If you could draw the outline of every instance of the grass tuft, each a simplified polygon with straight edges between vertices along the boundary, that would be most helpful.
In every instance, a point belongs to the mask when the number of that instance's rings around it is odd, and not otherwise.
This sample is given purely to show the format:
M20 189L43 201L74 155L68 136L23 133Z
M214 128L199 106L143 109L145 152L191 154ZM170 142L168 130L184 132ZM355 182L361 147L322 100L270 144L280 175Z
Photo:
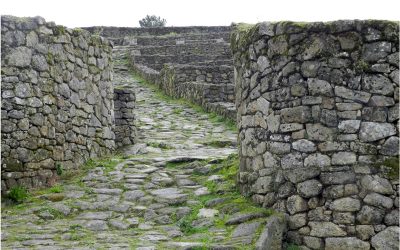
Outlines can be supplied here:
M15 186L10 189L8 194L7 197L16 203L21 203L30 196L26 188L22 186Z

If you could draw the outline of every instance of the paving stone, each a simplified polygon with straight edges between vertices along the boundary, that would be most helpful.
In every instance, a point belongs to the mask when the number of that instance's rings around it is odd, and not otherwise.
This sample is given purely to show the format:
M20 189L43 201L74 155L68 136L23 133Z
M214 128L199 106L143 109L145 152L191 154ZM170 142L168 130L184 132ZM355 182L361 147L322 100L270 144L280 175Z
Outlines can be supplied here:
M143 191L139 190L135 190L133 191L128 191L124 193L124 196L125 200L132 201L136 201L145 196L145 193Z
M180 189L174 188L167 188L163 189L160 189L152 191L149 192L154 195L159 199L168 203L169 204L178 204L183 202L187 200L188 195L186 194L182 194Z
M212 218L216 216L217 214L218 216L219 211L215 209L211 209L201 208L199 211L199 212L197 216L200 218Z
M103 220L89 220L82 224L82 225L90 230L97 231L103 231L108 229L107 223Z
M80 219L96 220L96 219L100 220L104 220L112 217L112 212L84 212L86 213L82 213L75 218Z
M238 213L240 214L235 214L230 217L226 222L225 224L228 225L233 225L238 224L249 221L254 219L266 217L267 216L263 213L254 213L242 214Z

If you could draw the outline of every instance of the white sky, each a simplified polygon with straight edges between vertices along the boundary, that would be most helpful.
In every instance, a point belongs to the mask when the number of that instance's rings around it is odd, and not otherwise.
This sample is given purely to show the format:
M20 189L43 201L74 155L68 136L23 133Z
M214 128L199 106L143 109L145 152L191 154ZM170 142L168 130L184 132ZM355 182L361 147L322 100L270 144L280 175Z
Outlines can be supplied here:
M394 0L239 0L137 0L53 0L2 0L0 6L1 15L30 16L42 16L48 21L54 21L58 24L72 27L96 26L94 25L138 27L138 21L148 14L160 16L167 20L167 26L177 26L204 25L208 26L219 25L229 25L233 22L239 22L254 23L262 21L277 21L282 20L305 21L329 21L341 19L373 19L400 20L400 0Z

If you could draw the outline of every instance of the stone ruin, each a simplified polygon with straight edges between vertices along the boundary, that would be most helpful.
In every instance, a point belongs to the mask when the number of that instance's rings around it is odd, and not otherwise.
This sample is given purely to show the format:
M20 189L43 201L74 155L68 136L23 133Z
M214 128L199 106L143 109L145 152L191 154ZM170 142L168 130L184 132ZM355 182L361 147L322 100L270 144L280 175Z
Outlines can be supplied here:
M215 112L230 119L235 120L236 116L234 105L234 92L232 58L229 42L231 27L180 27L150 28L146 29L138 28L92 27L86 29L106 37L115 42L115 53L118 59L122 57L129 61L134 71L148 81L157 85L168 95L177 98L184 98L202 106L205 110Z
M135 94L132 88L112 81L112 71L128 71L125 65L113 65L112 58L129 61L134 71L172 97L187 99L221 115L237 120L240 164L238 185L242 193L261 205L282 212L287 221L285 240L309 249L394 249L392 238L398 236L399 198L398 162L399 144L399 27L397 23L382 21L341 21L329 23L294 23L290 22L262 23L249 27L245 25L230 27L175 27L140 29L136 28L94 27L73 30L47 22L40 18L19 18L2 16L2 191L17 184L32 187L43 186L55 180L57 166L68 168L76 167L87 159L108 154L118 146L133 144L135 137ZM270 237L278 250L283 227L281 222L272 222Z

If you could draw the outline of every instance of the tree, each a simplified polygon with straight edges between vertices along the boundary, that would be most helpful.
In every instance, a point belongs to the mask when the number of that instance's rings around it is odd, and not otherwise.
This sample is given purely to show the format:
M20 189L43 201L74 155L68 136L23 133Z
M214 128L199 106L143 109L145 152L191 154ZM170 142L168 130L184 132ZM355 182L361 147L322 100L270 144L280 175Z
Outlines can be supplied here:
M167 21L165 19L161 19L161 17L153 15L149 16L150 15L146 15L146 17L140 20L139 21L140 27L163 27L165 26Z

